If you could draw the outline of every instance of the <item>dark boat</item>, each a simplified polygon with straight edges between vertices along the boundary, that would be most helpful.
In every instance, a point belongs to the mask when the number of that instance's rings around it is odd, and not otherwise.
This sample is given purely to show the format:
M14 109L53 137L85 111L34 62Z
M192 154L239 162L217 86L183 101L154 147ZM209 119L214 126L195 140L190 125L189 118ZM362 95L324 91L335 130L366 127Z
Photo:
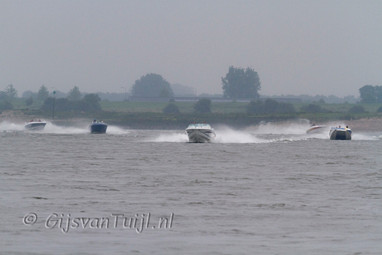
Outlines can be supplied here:
M96 134L101 134L106 133L107 128L107 124L102 121L100 121L94 120L92 124L90 126L91 133Z
M44 121L38 120L34 120L32 119L31 121L25 124L25 129L33 131L43 130L46 124L46 122Z
M351 129L347 127L343 128L339 127L332 127L329 133L330 139L331 140L351 140L352 131Z

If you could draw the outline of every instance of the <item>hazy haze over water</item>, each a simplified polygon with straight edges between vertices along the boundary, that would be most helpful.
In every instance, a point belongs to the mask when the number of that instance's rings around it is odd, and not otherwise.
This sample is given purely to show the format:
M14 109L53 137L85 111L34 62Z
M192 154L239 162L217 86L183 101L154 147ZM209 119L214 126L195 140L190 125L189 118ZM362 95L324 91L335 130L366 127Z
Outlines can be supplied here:
M97 0L65 1L36 0L32 1L0 0L0 88L12 83L20 92L27 90L37 91L42 84L50 88L66 92L75 86L86 92L108 91L121 93L143 75L154 72L161 75L171 83L177 83L197 88L198 93L221 93L221 77L225 76L230 65L238 67L252 67L258 72L262 83L261 94L313 94L358 95L358 89L366 84L380 85L382 80L381 70L382 62L382 24L382 1L355 1L349 0L325 1L253 1L237 0L177 1L173 0L161 1L101 1Z

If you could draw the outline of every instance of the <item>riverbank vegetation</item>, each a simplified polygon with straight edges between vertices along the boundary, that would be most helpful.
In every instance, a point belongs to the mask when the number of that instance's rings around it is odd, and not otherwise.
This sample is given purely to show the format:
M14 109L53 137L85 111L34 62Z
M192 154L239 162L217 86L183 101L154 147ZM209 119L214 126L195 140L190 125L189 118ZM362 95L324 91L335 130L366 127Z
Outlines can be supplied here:
M127 97L126 92L123 100L116 101L104 100L96 93L91 94L81 93L80 89L76 86L66 94L56 91L49 92L43 84L37 93L29 91L23 93L23 97L17 97L17 91L12 84L8 85L4 91L0 91L0 111L14 111L25 115L57 120L67 120L73 118L101 119L112 124L137 128L166 128L183 127L194 122L204 122L212 124L225 124L233 126L244 126L257 124L263 121L279 121L305 118L313 122L318 123L333 120L352 120L364 118L382 118L382 86L366 85L359 89L360 97L357 102L348 96L342 103L328 103L324 101L329 97L321 97L316 100L304 101L302 97L260 97L258 92L261 88L259 76L253 69L248 69L230 67L228 72L222 80L223 95L219 97L176 97L171 88L171 84L157 74L150 74L143 76L133 84L132 97ZM351 99L350 103L346 99Z
M200 112L196 106L200 102L188 102L171 100L171 102L142 102L122 101L118 102L100 101L98 97L88 94L92 96L85 97L78 101L71 101L62 99L55 102L53 98L49 97L41 105L35 104L27 106L26 100L15 99L11 108L15 111L25 115L57 120L67 120L75 118L94 119L100 119L111 124L136 128L162 129L167 128L183 128L190 123L197 123L224 124L236 127L243 127L257 124L263 121L270 122L298 119L307 119L312 122L319 123L335 120L352 120L364 118L382 118L382 105L375 103L371 104L363 103L352 104L348 103L338 104L327 104L323 102L309 103L286 103L270 99L247 102L226 102L206 101L210 111Z

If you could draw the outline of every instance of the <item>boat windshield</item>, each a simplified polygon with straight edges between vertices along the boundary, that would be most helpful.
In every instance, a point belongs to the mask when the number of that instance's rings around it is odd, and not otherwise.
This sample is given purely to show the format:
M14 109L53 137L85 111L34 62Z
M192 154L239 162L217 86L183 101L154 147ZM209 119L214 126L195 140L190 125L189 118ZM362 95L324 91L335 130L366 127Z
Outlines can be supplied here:
M191 124L186 128L189 129L211 129L211 126L208 124Z

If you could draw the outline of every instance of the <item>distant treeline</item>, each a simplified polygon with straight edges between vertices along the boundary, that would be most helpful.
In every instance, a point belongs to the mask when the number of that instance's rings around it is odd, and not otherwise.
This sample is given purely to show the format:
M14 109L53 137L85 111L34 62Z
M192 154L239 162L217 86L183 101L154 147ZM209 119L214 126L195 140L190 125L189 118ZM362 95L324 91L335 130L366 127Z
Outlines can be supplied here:
M67 98L59 98L57 99L53 97L49 97L46 99L40 109L44 112L53 112L51 111L60 112L69 112L74 111L87 112L91 113L101 111L101 107L100 102L101 100L97 94L86 94L82 99L78 100L70 100Z
M270 98L278 101L293 102L310 103L315 102L332 104L349 103L356 103L360 101L360 98L353 96L337 97L339 96L331 95L327 96L323 95L275 95L273 96L260 96L260 99ZM111 93L107 92L98 92L94 94L97 94L101 100L114 101L114 102L131 100L134 101L140 101L139 98L132 97L130 93L119 93L115 92ZM174 94L173 100L178 101L196 101L201 98L209 98L213 101L217 100L224 99L223 94L213 94L203 93L198 96L190 94L186 95L187 96ZM23 92L22 98L37 98L37 94L30 91ZM62 92L60 91L56 91L56 98L67 98L69 93ZM168 98L164 98L162 101L168 100ZM226 101L230 101L227 98Z
M362 103L382 103L382 86L378 86L366 85L359 89L361 100Z
M99 101L94 94L89 94L79 101L75 102L67 99L56 99L56 111L59 116L64 117L73 117L73 113L77 113L78 117L90 116L85 113L91 113L91 116L114 124L132 126L142 128L152 128L156 127L164 128L179 127L192 122L206 122L214 124L224 124L240 126L255 124L261 121L277 121L298 118L308 118L316 121L334 119L352 119L362 117L379 116L382 111L382 106L375 113L368 112L361 104L349 104L346 109L338 109L332 105L322 104L306 104L298 105L284 102L280 102L273 99L260 100L255 100L245 104L245 111L235 112L229 112L229 105L232 103L220 103L214 107L227 107L228 111L223 111L214 112L212 108L213 102L209 99L201 99L192 104L192 110L188 109L187 112L181 112L176 101L172 101L166 104L161 104L162 110L158 109L158 102L146 102L147 107L147 111L142 112L110 111L103 111L98 105ZM40 109L42 114L49 115L54 105L54 99L48 98ZM138 103L125 102L133 105Z
M162 90L156 90L149 99L148 104L152 101L169 102L171 103L159 110L166 114L184 114L185 112L180 111L175 102L190 102L195 104L194 111L196 114L201 113L211 113L211 102L227 102L226 107L230 107L228 102L240 102L247 103L246 109L246 113L250 115L267 114L273 114L316 113L329 113L334 111L326 107L325 104L342 103L356 104L360 99L350 96L342 98L334 96L326 96L318 95L314 96L304 95L297 96L289 95L267 97L255 95L256 99L250 99L230 98L226 95L204 95L204 98L196 97L176 97L170 86L160 75L152 74L141 77L135 85L137 95L145 95L145 88L151 88L154 83L149 83L158 80L164 84ZM49 91L44 85L40 87L38 92L25 91L22 98L17 98L17 91L11 83L4 91L0 91L0 110L6 110L28 108L26 109L40 110L45 113L54 111L59 112L98 112L103 111L100 102L104 100L120 102L126 101L139 102L140 98L136 96L133 100L129 100L129 96L127 92L119 93L97 93L91 94L81 93L77 86L73 87L67 94L59 91ZM227 89L231 86L232 93L239 93L232 88L237 83L239 87L247 80L257 85L256 91L260 88L257 73L250 69L238 69L231 67L229 72L223 80L226 85ZM366 85L359 89L362 103L382 103L382 86ZM369 112L361 105L356 105L348 110L349 113L364 113ZM381 107L375 112L382 112ZM183 87L184 92L188 89ZM245 78L240 79L241 75ZM158 111L157 107L154 111Z
M348 96L343 98L331 95L331 96L316 95L318 96L300 95L296 96L292 95L270 96L260 95L261 86L259 74L253 68L241 68L230 66L225 76L221 77L222 91L215 94L203 94L197 95L195 89L190 87L179 84L172 84L159 74L151 73L144 75L135 81L131 86L125 87L121 87L121 93L114 92L110 93L101 92L95 93L103 100L116 101L120 101L132 99L136 101L141 98L162 99L168 99L172 98L176 100L182 98L198 98L224 99L237 101L238 100L255 100L261 98L270 98L287 101L293 101L309 102L322 101L328 103L354 103L359 100L353 96ZM50 91L43 84L38 92L29 91L25 91L21 97L28 98L30 102L38 101L43 102L49 96L53 96L57 98L68 98L72 100L73 96L82 97L85 93L81 93L77 86L67 93L58 90ZM0 97L2 93L9 98L13 98L17 97L17 91L11 84L7 86L5 91L0 92ZM367 96L364 102L379 102ZM366 93L362 93L360 88L361 95Z
M330 113L335 112L332 107L325 107L326 103L316 103L302 104L296 109L295 104L276 100L269 98L265 100L261 99L250 101L246 106L246 112L248 115L281 114L308 113ZM206 98L198 100L193 107L195 113L211 113L211 100ZM171 102L163 108L163 113L172 114L177 114L181 113L175 102ZM355 104L346 111L348 113L368 113L363 106L359 104ZM382 112L382 106L377 109L376 113L377 112Z

